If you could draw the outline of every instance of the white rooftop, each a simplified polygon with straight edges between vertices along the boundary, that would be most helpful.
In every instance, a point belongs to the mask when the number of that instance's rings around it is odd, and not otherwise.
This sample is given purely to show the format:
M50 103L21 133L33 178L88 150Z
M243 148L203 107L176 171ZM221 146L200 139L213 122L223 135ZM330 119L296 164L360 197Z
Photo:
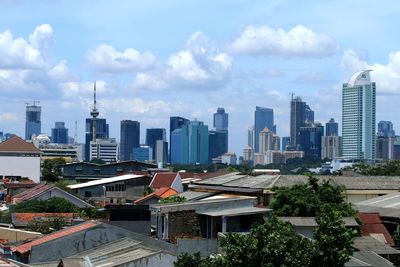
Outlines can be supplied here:
M67 186L68 188L73 189L85 188L86 187L101 185L110 183L123 181L144 177L144 175L124 174L126 175L122 175L108 178L104 178L97 180L91 181L84 183L76 184Z

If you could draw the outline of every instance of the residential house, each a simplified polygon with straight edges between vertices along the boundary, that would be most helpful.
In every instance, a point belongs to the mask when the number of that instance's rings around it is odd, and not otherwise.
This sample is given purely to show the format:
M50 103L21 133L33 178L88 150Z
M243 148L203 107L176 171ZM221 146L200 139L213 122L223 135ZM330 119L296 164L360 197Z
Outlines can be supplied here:
M150 184L150 187L154 189L167 188L171 188L180 193L183 192L183 188L182 181L179 171L178 173L166 172L162 172L160 173L156 173L153 178Z
M5 178L17 179L18 180L22 178L30 178L33 182L38 183L40 182L40 164L41 156L42 152L31 143L29 143L17 136L14 136L0 143L0 178L4 179Z
M174 189L165 187L166 188L160 188L149 194L138 199L134 201L134 204L147 205L155 204L159 202L159 200L164 199L171 196L176 195L179 193L175 190Z
M119 176L111 177L73 185L69 185L68 188L72 189L80 198L103 205L107 203L123 204L127 202L132 202L138 198L142 197L152 178L146 175L125 174Z
M80 208L84 208L93 207L93 206L79 198L65 191L54 185L50 184L46 184L42 183L30 189L24 191L16 195L12 199L12 203L17 204L25 201L34 200L47 200L52 197L58 197L63 198Z

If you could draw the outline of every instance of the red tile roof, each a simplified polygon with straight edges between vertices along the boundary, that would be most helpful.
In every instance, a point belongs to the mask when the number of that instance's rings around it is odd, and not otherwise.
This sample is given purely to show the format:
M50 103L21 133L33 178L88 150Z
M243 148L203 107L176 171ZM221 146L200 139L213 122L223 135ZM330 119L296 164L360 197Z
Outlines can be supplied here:
M379 213L358 213L357 216L360 220L362 222L361 229L361 234L364 236L368 236L372 234L381 234L385 237L386 243L387 244L393 246L394 246L394 242L393 239L381 221Z
M32 221L36 218L47 217L63 217L67 219L72 219L74 215L74 213L15 213L15 222L28 222L28 223Z
M22 202L28 200L29 200L53 188L55 186L53 185L47 184L41 183L43 184L38 184L38 185L32 188L26 190L18 194L13 197L15 204L18 202Z
M41 150L37 148L31 143L29 143L17 136L14 136L0 143L0 152L23 152L36 153L40 154Z
M39 245L49 241L57 239L78 232L91 228L97 225L97 223L93 222L87 222L85 223L79 224L79 225L67 228L42 237L34 240L30 242L28 242L16 247L13 247L10 249L14 252L18 252L22 254L23 254L30 251L33 246Z
M175 179L177 175L177 173L170 173L164 172L166 173L156 173L152 180L149 186L155 189L164 188L170 188Z
M171 188L161 188L154 191L154 192L147 195L134 201L135 204L139 204L146 200L147 200L153 197L159 199L163 199L173 195L176 195L178 192L175 190Z

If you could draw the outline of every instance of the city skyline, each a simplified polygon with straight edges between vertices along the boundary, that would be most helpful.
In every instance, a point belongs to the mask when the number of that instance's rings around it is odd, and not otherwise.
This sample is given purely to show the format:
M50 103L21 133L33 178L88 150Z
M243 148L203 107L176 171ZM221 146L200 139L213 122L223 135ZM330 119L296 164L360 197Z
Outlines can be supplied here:
M50 136L55 122L64 121L70 135L74 137L75 119L78 123L78 141L83 143L85 139L85 119L90 115L93 81L97 80L99 115L109 123L110 137L119 138L120 120L135 120L141 122L140 143L144 143L145 128L168 128L169 116L179 116L192 120L196 118L209 126L213 125L213 113L222 106L229 115L229 150L239 155L247 145L247 128L253 124L255 106L274 108L274 122L277 126L277 134L282 137L289 135L290 96L292 92L306 101L315 112L315 120L324 123L333 118L341 125L341 85L357 70L372 69L371 75L377 86L377 120L392 121L395 131L399 126L395 116L396 104L399 100L400 78L393 74L400 63L400 53L395 32L399 20L396 15L400 8L394 0L382 6L376 3L334 1L330 2L311 1L306 5L284 1L258 2L250 3L243 1L234 2L172 3L135 3L125 2L112 6L105 1L89 7L88 3L66 2L53 3L41 2L35 5L22 1L6 1L0 3L0 56L0 87L3 105L0 111L0 130L24 136L25 102L40 101L41 110L42 131ZM332 12L344 14L351 11L352 16L338 21L328 14ZM293 41L297 36L303 40L303 46ZM354 18L362 27L355 27L350 23ZM251 41L251 36L257 36L259 45ZM221 12L227 5L231 7L228 12ZM47 9L46 15L38 10Z

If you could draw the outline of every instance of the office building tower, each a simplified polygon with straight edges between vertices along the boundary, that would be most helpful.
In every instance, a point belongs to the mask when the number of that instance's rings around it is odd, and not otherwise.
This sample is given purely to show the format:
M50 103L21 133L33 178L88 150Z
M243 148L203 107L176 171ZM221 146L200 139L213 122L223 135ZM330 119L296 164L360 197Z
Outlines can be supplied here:
M393 129L393 125L391 121L379 121L378 126L378 131L377 135L383 137L393 137L395 136L395 132Z
M259 137L259 153L261 154L265 154L267 151L272 150L273 150L272 147L273 142L272 137L273 139L273 133L266 127L260 132Z
M152 148L148 146L142 145L138 147L134 147L132 150L133 160L141 162L151 162L153 161L152 156Z
M248 143L247 141L248 147L254 148L254 143L255 137L254 135L255 131L254 126L252 126L248 128Z
M118 153L118 145L115 139L111 138L112 139L96 139L95 141L91 141L90 144L90 160L97 159L104 160L102 161L109 162L113 162L117 161Z
M31 140L32 136L33 135L34 135L38 136L41 132L41 106L36 105L40 102L34 100L33 105L31 105L27 104L26 109L26 113L25 134L25 139L27 140Z
M174 116L172 117L170 117L170 121L169 142L170 147L169 156L170 161L172 162L171 160L171 156L173 152L172 141L172 132L177 129L181 128L184 124L185 125L189 124L190 120L187 119L182 117Z
M216 113L214 113L213 122L213 127L214 127L216 131L224 130L228 130L228 114L226 113L225 112L224 108L220 108L222 107L218 108Z
M93 141L93 124L94 122L92 118L87 118L85 124L85 129L86 133L85 134L85 161L90 161L90 142ZM96 138L99 139L108 139L109 137L109 126L106 122L106 119L98 118L96 118Z
M300 128L310 125L314 124L314 113L308 105L299 97L292 98L290 105L290 144L293 149L297 149L300 144L299 135L300 137Z
M122 120L120 124L120 159L121 161L125 161L133 159L132 154L133 148L139 147L140 145L140 122L136 121L128 120Z
M371 82L370 75L370 70L356 72L351 78L348 83L343 84L342 93L342 134L343 146L342 151L343 157L350 159L356 159L375 160L375 149L376 105L376 86L374 82Z
M189 143L188 128L185 124L182 128L178 128L173 131L171 135L171 142L170 147L171 153L170 155L172 164L180 164L184 165L189 163L189 158L188 154L189 148Z
M55 122L55 126L53 129L52 127L51 136L52 143L59 144L68 144L68 130L65 126L65 123L63 122Z
M290 146L290 137L282 137L282 146L281 150L284 151Z
M259 138L258 138L261 131L266 127L272 131L274 133L276 133L276 127L274 124L274 116L273 109L269 108L261 107L257 106L256 108L255 115L255 130L254 134L255 138L254 143L254 148L256 153L259 152Z
M209 162L212 162L212 159L219 157L228 152L227 141L228 137L227 136L227 131L220 131L213 130L209 131Z
M152 128L150 129L146 129L146 145L151 147L153 152L152 158L155 159L156 159L156 144L158 140L166 141L166 130L163 128Z
M325 124L326 128L325 131L326 131L325 135L328 136L338 136L338 123L332 118Z
M321 158L323 159L327 158L331 160L336 158L341 157L342 138L340 136L334 135L331 135L327 136L322 136L321 145Z
M164 140L157 140L155 149L156 147L155 159L156 163L166 163L168 159L168 142L167 142Z
M322 137L324 134L324 127L319 123L315 123L314 125L310 126L308 126L300 127L299 144L302 151L304 151L305 155L308 156L319 158L321 157L321 143Z

